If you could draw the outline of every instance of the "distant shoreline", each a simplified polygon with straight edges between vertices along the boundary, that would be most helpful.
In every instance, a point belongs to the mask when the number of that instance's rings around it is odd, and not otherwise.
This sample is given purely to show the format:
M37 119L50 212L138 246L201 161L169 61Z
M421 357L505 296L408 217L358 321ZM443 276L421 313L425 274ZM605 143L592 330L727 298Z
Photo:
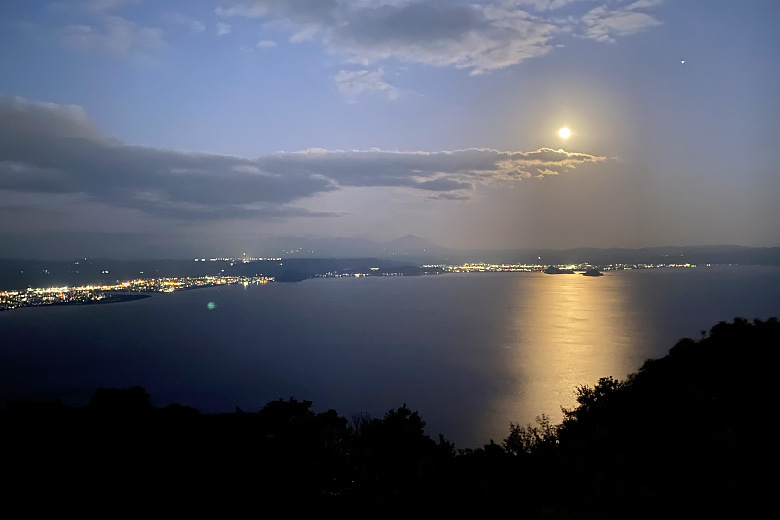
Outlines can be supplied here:
M119 294L115 295L108 295L99 300L73 301L56 302L34 305L23 305L18 307L8 308L4 308L0 307L0 312L5 311L9 311L24 308L37 308L57 306L57 307L68 306L74 306L95 305L117 303L132 301L148 298L152 296L152 294Z
M52 305L87 305L102 304L117 303L138 300L148 298L152 296L152 294L139 293L139 294L128 293L126 294L106 295L103 299L97 300L80 301L56 303Z
M291 283L316 279L366 277L381 277L441 275L448 274L453 275L499 273L578 274L591 277L604 276L604 272L667 270L688 270L745 267L761 267L770 268L778 266L767 266L728 264L715 264L695 265L691 264L665 265L613 265L603 266L597 271L591 266L550 266L544 271L540 265L480 264L414 267L406 272L387 272L377 271L363 272L351 269L339 272L311 273L294 272L275 280L279 283ZM68 294L63 296L67 287L55 290L64 293L33 301L17 298L16 292L0 293L0 311L5 311L22 308L74 305L108 304L134 301L150 297L157 293L169 293L209 287L219 287L237 284L236 277L232 277L230 282L187 285L165 290L155 290L146 286L139 288L118 287L103 290L101 298L77 299ZM51 292L56 289L32 289L28 288L26 293ZM262 284L275 279L263 278ZM84 288L77 288L73 290L87 290Z

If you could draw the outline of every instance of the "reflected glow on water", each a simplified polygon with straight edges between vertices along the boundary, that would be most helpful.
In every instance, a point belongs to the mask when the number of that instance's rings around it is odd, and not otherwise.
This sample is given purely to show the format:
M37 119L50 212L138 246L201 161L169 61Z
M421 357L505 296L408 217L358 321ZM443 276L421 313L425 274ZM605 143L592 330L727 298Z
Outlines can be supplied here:
M562 274L558 275L539 275L540 279L518 288L514 318L515 348L514 364L522 384L520 391L523 395L517 395L516 416L527 417L529 405L538 414L544 413L557 422L562 416L560 407L572 408L575 403L575 388L581 385L591 385L601 377L611 374L621 377L636 369L632 341L638 331L637 316L630 311L625 277L607 275L599 278Z

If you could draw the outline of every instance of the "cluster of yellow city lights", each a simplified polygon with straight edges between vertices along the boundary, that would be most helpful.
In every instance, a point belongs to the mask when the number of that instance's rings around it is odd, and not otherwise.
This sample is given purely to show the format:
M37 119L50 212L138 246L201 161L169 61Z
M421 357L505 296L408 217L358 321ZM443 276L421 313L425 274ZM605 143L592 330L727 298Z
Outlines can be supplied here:
M273 277L257 276L252 277L220 276L206 276L200 277L136 279L108 285L90 285L75 287L64 286L60 287L36 288L0 292L0 310L4 310L28 306L46 305L56 303L82 303L99 301L111 296L105 293L137 293L160 292L168 293L184 289L221 285L242 284L246 287L250 284L265 284L275 279Z

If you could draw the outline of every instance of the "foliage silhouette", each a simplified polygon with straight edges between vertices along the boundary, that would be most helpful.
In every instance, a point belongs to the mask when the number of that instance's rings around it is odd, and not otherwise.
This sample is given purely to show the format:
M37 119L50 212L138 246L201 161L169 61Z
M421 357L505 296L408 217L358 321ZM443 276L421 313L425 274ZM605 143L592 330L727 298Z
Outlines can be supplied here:
M0 440L5 449L3 465L7 478L6 504L51 504L52 510L85 495L105 509L167 505L178 511L202 512L209 504L224 512L251 503L255 514L270 518L298 518L357 510L375 517L488 516L510 510L525 518L639 518L686 514L698 516L745 513L746 505L766 503L771 495L761 469L771 469L767 454L773 447L763 424L757 422L770 408L780 324L775 318L766 321L719 323L702 340L681 339L664 358L646 361L638 372L621 381L608 377L577 389L577 407L564 411L563 423L555 425L542 415L535 425L510 424L508 436L499 444L491 441L482 448L458 450L441 435L437 443L425 433L425 421L405 404L373 420L366 414L354 415L351 425L335 411L313 412L311 401L273 400L257 412L206 414L178 404L156 409L143 388L98 389L86 408L68 407L56 402L10 402L0 413Z

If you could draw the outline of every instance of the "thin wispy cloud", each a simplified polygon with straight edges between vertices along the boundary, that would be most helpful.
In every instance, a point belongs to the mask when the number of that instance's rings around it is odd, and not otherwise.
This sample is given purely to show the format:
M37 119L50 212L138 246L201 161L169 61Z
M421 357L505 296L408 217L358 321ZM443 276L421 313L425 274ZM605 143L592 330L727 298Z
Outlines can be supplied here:
M195 34L199 34L206 31L206 26L204 22L195 18L179 12L173 12L167 14L164 18L180 26L185 27Z
M384 71L381 68L374 71L364 70L342 70L334 77L337 87L344 97L350 102L356 102L359 97L365 94L379 94L390 100L396 100L400 95L400 91L395 87L383 80Z
M100 12L104 12L118 9L127 5L135 4L139 4L141 0L88 0L82 4L89 10Z
M273 49L273 48L277 47L277 43L273 40L269 40L265 39L266 40L260 40L256 45L257 48L263 50Z
M123 58L127 58L146 63L154 63L156 56L167 46L162 29L137 23L115 12L128 5L139 4L139 0L90 0L92 1L69 4L55 4L60 11L68 13L72 16L83 13L83 23L68 24L59 28L58 33L59 39L65 46L77 51L89 53L101 53Z
M60 37L65 45L79 51L90 52L104 52L115 56L136 58L144 60L150 60L162 49L166 46L162 29L140 26L119 16L103 15L97 23L90 25L69 25L62 28L60 32Z
M659 20L650 14L642 11L658 6L661 2L657 0L639 0L627 6L617 9L610 9L605 6L598 7L588 12L582 19L585 26L585 37L602 42L615 43L618 37L628 36L661 24Z
M224 36L232 33L232 28L230 24L220 22L216 24L216 32L217 36Z
M550 11L559 9L573 3L585 1L592 2L596 0L507 0L506 4L513 4L519 6L527 6L532 8L537 11Z

